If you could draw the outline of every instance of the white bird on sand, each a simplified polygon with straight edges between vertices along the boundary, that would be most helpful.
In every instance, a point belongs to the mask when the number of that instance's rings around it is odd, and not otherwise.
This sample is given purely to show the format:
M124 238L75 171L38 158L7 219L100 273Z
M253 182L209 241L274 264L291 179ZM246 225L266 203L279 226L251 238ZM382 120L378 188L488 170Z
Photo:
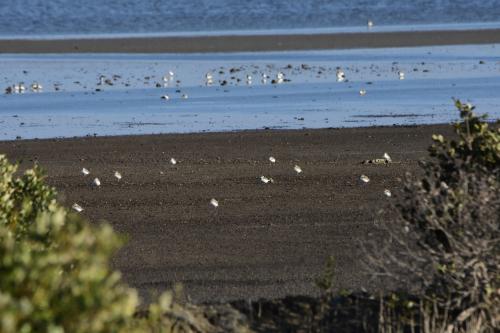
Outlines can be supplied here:
M364 183L368 183L370 181L369 177L365 175L361 175L360 178L360 180Z
M403 71L399 71L398 73L399 77L400 80L404 80L405 78L405 73Z
M271 157L270 155L269 160L271 163L275 163L276 161L276 160L272 155Z
M383 157L387 162L391 163L392 161L392 159L388 153L384 153Z
M213 75L209 72L207 72L205 76L206 80L211 80L213 79Z
M360 96L365 96L367 92L366 91L365 89L361 89L359 92Z
M114 177L118 179L119 180L123 179L122 178L122 176L120 172L116 171L114 173Z
M302 171L301 167L297 165L296 166L295 164L294 169L297 173L298 174L300 174Z
M186 94L184 94L180 97L183 99L188 99L188 95Z
M176 165L177 163L176 159L175 158L171 158L170 161L170 162L172 165Z
M218 201L214 198L213 197L210 201L210 203L213 207L217 208L219 205Z
M167 101L171 98L167 95L163 95L162 97L161 95L161 99L163 99Z
M266 184L270 182L271 180L268 178L264 176L261 176L260 179L262 182Z
M72 205L72 209L79 213L84 210L79 204L75 203Z
M85 177L86 176L90 174L90 171L88 169L84 168L82 168L82 173Z
M387 189L384 190L384 195L388 197L391 197L392 195L391 191Z
M100 186L101 184L100 180L97 178L96 177L93 181L93 185L96 186Z

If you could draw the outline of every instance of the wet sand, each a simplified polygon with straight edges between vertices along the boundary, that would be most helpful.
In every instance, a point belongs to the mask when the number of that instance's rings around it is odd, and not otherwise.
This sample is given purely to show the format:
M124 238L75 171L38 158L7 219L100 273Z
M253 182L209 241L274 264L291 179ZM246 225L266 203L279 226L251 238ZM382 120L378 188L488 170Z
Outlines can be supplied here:
M58 39L54 40L46 39L31 40L27 39L0 40L0 53L124 53L187 53L220 52L271 51L296 50L333 49L428 46L439 45L482 44L500 43L500 29L480 29L475 30L408 31L398 32L363 32L341 33L303 34L264 35L212 36L174 37L125 37L90 39Z
M242 299L273 298L296 294L315 295L314 280L322 270L327 256L334 255L336 259L335 285L339 288L375 287L360 272L359 242L371 240L380 241L382 236L374 232L375 213L390 201L382 192L387 188L395 192L400 185L397 179L407 171L417 172L417 160L426 156L426 149L433 133L449 134L449 126L431 126L275 131L252 131L200 134L187 134L8 141L0 142L0 152L7 154L11 160L21 160L21 168L30 167L35 160L47 171L49 184L55 186L63 203L69 207L75 202L84 207L83 215L95 223L105 219L129 239L128 245L118 253L113 263L123 274L126 280L144 295L169 288L175 282L183 282L187 295L195 302ZM363 160L381 157L387 151L396 163L388 165L363 165ZM260 181L260 175L274 178L275 184L265 184ZM102 183L100 188L91 187L92 177L99 177ZM358 180L362 173L372 180L363 186ZM221 205L216 209L209 204L210 198L216 198ZM116 169L124 176L120 182L112 176ZM85 177L81 174L82 167L88 168L92 175ZM293 169L296 164L304 170L299 176ZM179 161L175 166L168 163L173 156ZM274 165L267 159L273 155L277 161Z

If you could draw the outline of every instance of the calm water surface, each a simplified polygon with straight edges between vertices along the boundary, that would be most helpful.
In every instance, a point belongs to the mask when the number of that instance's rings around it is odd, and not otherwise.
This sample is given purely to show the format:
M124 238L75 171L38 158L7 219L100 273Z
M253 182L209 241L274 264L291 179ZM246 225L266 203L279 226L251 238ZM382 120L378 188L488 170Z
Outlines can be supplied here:
M73 34L154 33L199 32L242 30L298 29L365 26L368 19L375 21L377 25L393 26L440 24L454 24L495 22L500 23L500 0L484 0L480 1L462 0L305 0L298 1L282 0L162 0L129 1L117 0L36 0L14 1L0 0L0 36L61 35Z

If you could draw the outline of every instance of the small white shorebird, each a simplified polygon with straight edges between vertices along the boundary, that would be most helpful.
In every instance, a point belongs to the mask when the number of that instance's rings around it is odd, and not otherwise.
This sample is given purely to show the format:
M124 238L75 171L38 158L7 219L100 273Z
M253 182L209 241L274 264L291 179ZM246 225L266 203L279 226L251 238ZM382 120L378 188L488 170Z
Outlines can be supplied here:
M213 207L217 208L219 206L219 202L214 198L213 197L210 201L210 203Z
M176 159L175 158L171 158L170 161L170 162L172 165L176 165L177 163Z
M276 77L277 79L277 83L280 84L284 82L284 74L282 72L278 72Z
M392 159L388 153L384 153L383 157L387 162L391 163L392 161Z
M205 74L206 84L206 85L210 85L213 84L213 75L209 72Z
M79 213L84 210L79 204L75 203L72 205L72 209Z
M82 168L82 173L85 177L86 176L90 174L90 171L88 169L84 168Z
M405 73L402 71L398 71L399 78L400 80L404 80L405 78Z
M186 94L182 94L181 98L184 99L188 99L188 95Z
M368 20L367 25L369 29L373 28L374 24L375 23L371 20Z
M100 180L97 178L96 177L93 181L93 185L99 187L101 184Z
M122 176L120 172L116 171L114 173L114 177L118 179L119 180L123 179L122 178Z
M169 81L173 80L174 74L174 72L170 70L167 74L168 75L164 75L162 79L163 79L163 81L168 83Z
M163 99L167 101L171 98L167 95L163 95L162 97L161 95L161 99Z
M100 75L99 78L99 83L98 81L97 85L103 85L105 84L106 76L102 75Z
M296 165L295 164L294 169L298 175L299 174L302 173L302 170L300 166Z
M267 82L267 80L269 77L267 74L263 73L262 72L262 77L261 82L262 84L266 84Z
M24 85L25 84L21 82L19 83L14 85L13 88L14 93L21 94L23 94L25 92L26 88Z
M385 189L384 191L384 195L387 197L391 197L392 195L391 191L389 189Z
M276 163L276 159L272 156L271 157L270 155L269 160L271 163Z
M36 82L35 82L33 83L32 83L30 87L33 92L41 92L43 88L44 87L40 84Z
M369 177L365 175L361 175L359 179L364 183L366 183L370 182L370 181Z
M271 179L264 176L261 176L260 179L263 183L267 184L267 183L271 182Z
M343 70L339 69L338 68L336 72L337 82L341 82L345 81L346 77L345 72Z
M362 96L365 96L367 92L366 91L365 89L360 89L359 93L361 97Z

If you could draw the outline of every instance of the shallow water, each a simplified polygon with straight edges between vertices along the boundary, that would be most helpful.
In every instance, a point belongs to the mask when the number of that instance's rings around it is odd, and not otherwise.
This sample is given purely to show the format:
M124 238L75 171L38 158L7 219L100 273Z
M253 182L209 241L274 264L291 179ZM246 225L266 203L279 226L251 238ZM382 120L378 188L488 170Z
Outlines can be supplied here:
M373 20L376 25L390 26L421 25L449 23L500 22L500 0L473 1L469 0L335 0L313 0L301 1L279 0L186 0L182 1L166 0L133 1L111 0L102 1L98 0L36 0L12 1L0 0L0 35L7 36L34 35L49 35L135 33L144 34L153 33L229 31L245 30L294 29L365 26L368 20Z
M36 81L44 86L42 93L0 94L0 139L66 137L92 135L111 135L194 132L270 128L311 128L444 123L455 120L459 114L453 108L452 98L456 97L476 104L480 113L487 112L493 120L500 118L500 45L460 46L293 52L274 52L218 54L162 55L89 54L43 55L0 55L0 84L4 87L23 81L27 86ZM346 82L337 82L336 67L341 67L347 76ZM288 82L272 84L278 72L282 72ZM213 74L214 85L206 86L205 75L208 71ZM163 76L171 70L176 74L164 85ZM108 84L98 85L100 75L110 80ZM405 80L399 80L398 70L405 72ZM262 73L271 77L262 83ZM170 97L168 101L159 98L166 94ZM247 82L247 75L253 76L251 82ZM367 95L361 96L359 92L364 89ZM227 85L220 85L226 79Z

